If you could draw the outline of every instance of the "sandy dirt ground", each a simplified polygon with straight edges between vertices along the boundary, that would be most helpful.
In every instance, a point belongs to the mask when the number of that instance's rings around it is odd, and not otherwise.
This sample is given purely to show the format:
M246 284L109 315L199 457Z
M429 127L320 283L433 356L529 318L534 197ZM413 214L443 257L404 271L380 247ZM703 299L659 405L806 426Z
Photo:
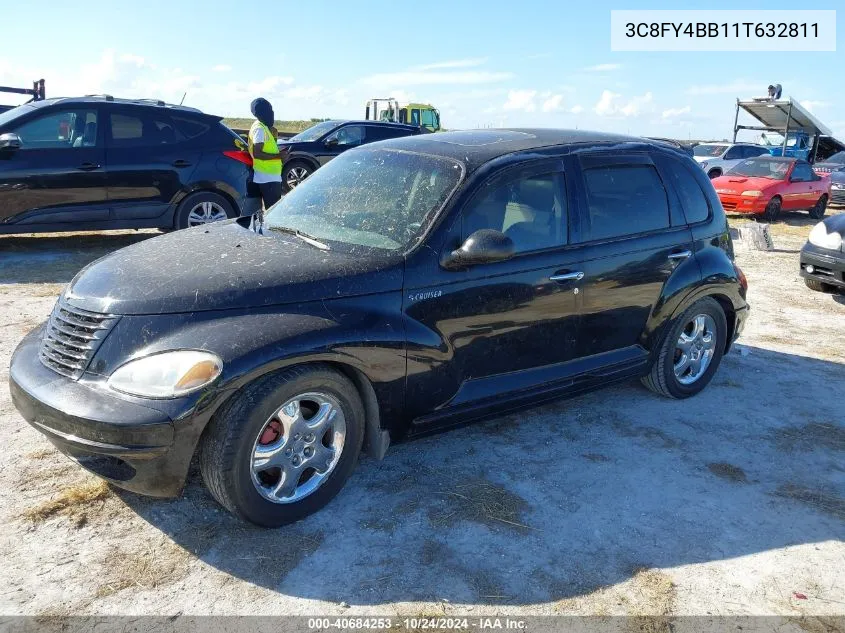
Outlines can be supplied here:
M345 489L326 509L300 523L278 530L262 530L240 523L215 504L194 471L182 498L161 501L112 490L58 453L17 415L5 387L0 390L0 509L0 614L398 614L801 615L828 616L845 612L845 297L808 291L798 274L798 252L814 222L796 213L774 227L775 252L737 252L749 280L752 311L747 330L704 394L683 402L661 399L634 382L392 448L383 462L364 458ZM7 382L10 355L23 335L47 317L58 293L80 267L103 254L156 233L124 233L0 237L0 382Z

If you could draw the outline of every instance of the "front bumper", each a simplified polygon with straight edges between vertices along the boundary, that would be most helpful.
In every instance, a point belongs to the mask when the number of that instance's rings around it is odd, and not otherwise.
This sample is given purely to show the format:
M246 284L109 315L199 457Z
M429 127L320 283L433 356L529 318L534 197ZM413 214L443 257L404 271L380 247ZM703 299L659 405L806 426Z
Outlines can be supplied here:
M845 205L845 188L837 188L831 187L830 196L830 200L832 204L841 205Z
M845 254L841 251L837 251L821 248L807 242L800 252L800 275L805 278L810 278L829 285L845 289ZM807 266L812 266L813 272L808 272Z
M105 389L102 382L83 379L77 381L60 375L44 366L39 359L40 329L26 336L13 354L9 379L12 401L25 420L42 433L61 451L92 472L118 486L137 493L161 497L177 496L183 486L198 437L206 420L202 414L194 416L195 404L190 402L167 401L164 407L156 407L161 401L123 398Z
M762 197L753 197L719 193L718 196L726 213L753 214L760 214L764 213L766 206L766 200Z

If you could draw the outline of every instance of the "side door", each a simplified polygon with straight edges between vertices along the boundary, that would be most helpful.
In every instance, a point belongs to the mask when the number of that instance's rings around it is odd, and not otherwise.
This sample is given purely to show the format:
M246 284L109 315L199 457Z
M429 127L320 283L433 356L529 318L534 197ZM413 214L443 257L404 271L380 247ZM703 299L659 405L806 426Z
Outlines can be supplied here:
M547 159L503 169L480 185L465 206L453 212L441 254L457 249L479 230L492 229L513 239L515 254L508 260L455 268L434 265L423 274L410 273L408 280L419 279L424 284L405 286L403 303L410 340L427 340L425 347L411 344L408 351L407 410L417 429L438 425L449 413L495 406L496 402L560 384L572 369L567 363L575 358L577 333L581 252L570 244L569 207L562 159Z
M821 179L816 180L817 176L813 172L811 166L806 161L796 161L790 177L790 187L791 193L794 193L791 209L799 210L808 209L815 205L822 192L822 186Z
M342 125L326 137L323 142L323 150L318 149L315 153L320 165L324 165L337 155L351 148L359 146L365 142L365 126L358 124Z
M53 223L70 225L108 220L108 212L102 129L97 106L54 109L33 116L3 132L18 134L21 140L20 149L0 151L0 223L10 223L23 225Z
M578 165L580 169L577 180L583 212L582 218L585 258L584 269L581 327L579 331L578 354L582 356L603 354L608 362L644 362L650 346L649 336L654 327L653 316L664 295L664 289L672 276L678 274L700 275L693 254L692 236L677 200L669 195L663 178L650 154L645 152L586 152L579 155Z
M114 219L128 221L157 218L167 213L178 194L189 185L191 176L200 161L202 151L188 142L163 108L123 106L105 107L107 121L106 148L106 166L108 193Z

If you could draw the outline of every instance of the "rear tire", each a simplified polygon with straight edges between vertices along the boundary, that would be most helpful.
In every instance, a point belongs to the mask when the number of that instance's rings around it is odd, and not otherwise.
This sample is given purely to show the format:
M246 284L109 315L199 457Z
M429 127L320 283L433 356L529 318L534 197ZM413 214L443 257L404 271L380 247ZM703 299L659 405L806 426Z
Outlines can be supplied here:
M682 399L695 395L705 388L717 370L725 350L727 341L727 321L721 306L713 298L705 297L695 302L672 322L648 374L641 379L644 385L656 393L669 398ZM703 326L698 334L696 324Z
M189 195L179 204L175 216L174 229L180 229L203 225L237 217L237 213L230 202L222 195L208 191L201 191Z
M763 215L765 219L769 222L774 222L779 216L781 211L782 203L781 199L776 196L770 200L766 207Z
M827 195L822 195L819 199L814 207L809 210L809 214L811 218L819 220L824 218L826 212L827 202Z
M290 368L261 377L241 390L214 417L204 435L200 449L200 468L204 482L214 498L224 507L237 516L263 527L277 527L300 520L322 508L340 491L356 465L363 443L365 418L364 409L357 391L352 382L340 373L320 364ZM293 485L288 489L282 487L289 476Z

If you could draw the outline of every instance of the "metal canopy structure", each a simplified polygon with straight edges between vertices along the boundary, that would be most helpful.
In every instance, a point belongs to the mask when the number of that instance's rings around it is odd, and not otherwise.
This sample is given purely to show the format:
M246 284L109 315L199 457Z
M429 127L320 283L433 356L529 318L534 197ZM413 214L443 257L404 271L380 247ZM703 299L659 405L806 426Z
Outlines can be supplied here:
M774 101L762 98L749 100L737 100L733 139L735 143L739 130L751 130L776 132L783 136L783 153L786 153L789 132L803 132L813 137L813 148L812 159L814 159L821 149L825 157L845 149L845 144L832 136L832 131L816 118L793 97L787 99ZM743 110L763 125L742 125L738 123L740 110Z

